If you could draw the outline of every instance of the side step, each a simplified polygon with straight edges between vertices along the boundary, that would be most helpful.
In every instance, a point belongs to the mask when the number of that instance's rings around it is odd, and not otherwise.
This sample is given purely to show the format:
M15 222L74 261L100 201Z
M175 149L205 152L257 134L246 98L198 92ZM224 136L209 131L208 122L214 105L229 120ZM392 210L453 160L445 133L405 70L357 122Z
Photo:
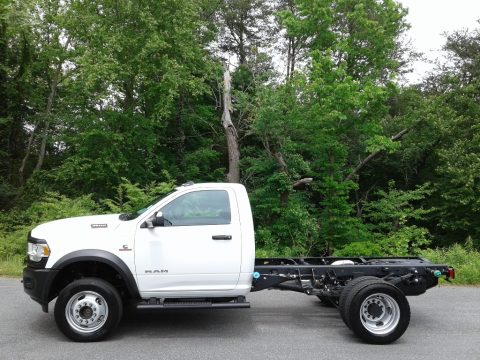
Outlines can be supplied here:
M136 306L137 309L220 309L243 308L250 308L250 303L245 301L245 297L239 297L233 301L227 302L214 302L207 300L204 301L192 299L177 299L176 301L172 301L169 299L165 300L157 298L151 298L147 301L140 302Z

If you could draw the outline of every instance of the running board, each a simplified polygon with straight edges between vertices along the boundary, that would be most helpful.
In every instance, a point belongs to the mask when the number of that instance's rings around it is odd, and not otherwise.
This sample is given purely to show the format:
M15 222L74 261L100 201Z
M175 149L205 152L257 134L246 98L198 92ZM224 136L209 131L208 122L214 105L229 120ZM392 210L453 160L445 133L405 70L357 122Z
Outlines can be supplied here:
M152 298L147 301L136 304L136 308L141 310L146 309L220 309L243 308L250 308L250 303L245 301L220 302L200 301L185 301L169 302L165 301L163 302L159 299Z

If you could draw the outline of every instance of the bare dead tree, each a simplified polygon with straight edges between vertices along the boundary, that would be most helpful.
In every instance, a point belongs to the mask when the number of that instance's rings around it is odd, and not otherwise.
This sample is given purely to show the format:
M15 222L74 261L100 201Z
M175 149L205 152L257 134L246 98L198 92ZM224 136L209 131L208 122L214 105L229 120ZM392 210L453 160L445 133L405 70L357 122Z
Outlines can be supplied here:
M240 155L237 131L231 119L231 113L233 110L231 96L231 77L227 66L225 65L223 85L223 114L221 120L222 126L224 127L225 135L227 142L229 163L229 167L227 177L227 181L231 183L239 183L240 179L240 169L239 165L240 159Z

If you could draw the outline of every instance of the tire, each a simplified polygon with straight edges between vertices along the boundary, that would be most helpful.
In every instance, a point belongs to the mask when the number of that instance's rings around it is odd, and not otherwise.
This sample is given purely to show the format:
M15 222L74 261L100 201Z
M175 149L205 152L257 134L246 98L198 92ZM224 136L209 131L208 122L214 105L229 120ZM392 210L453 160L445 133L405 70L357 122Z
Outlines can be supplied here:
M345 314L345 310L346 300L351 291L352 288L357 284L368 280L371 281L377 281L380 279L379 278L372 276L362 276L357 278L353 279L347 283L341 293L339 300L339 309L342 319L347 326L347 327L351 328L349 322L348 324L347 318Z
M356 283L349 292L345 301L345 316L351 330L360 338L368 343L377 344L387 344L396 340L401 337L408 327L410 319L410 308L407 300L403 292L393 285L385 281L376 279L378 280L368 280Z
M73 282L62 289L55 304L54 315L58 327L69 339L80 342L89 342L102 340L108 336L118 325L123 313L123 307L121 298L115 288L109 283L101 279L95 278L84 278Z

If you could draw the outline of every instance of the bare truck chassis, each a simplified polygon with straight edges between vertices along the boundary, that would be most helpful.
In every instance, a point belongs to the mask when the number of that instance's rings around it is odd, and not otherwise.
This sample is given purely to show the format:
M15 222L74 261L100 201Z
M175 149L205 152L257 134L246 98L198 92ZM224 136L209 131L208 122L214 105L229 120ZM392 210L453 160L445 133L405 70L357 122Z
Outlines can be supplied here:
M417 257L354 257L350 258L328 257L317 257L313 258L256 258L252 292L269 289L294 291L316 296L325 304L337 307L345 324L359 337L370 343L385 344L396 340L403 334L409 325L410 309L406 296L419 295L438 284L438 279L443 276L447 281L455 277L454 269L446 265L434 264L425 259Z

